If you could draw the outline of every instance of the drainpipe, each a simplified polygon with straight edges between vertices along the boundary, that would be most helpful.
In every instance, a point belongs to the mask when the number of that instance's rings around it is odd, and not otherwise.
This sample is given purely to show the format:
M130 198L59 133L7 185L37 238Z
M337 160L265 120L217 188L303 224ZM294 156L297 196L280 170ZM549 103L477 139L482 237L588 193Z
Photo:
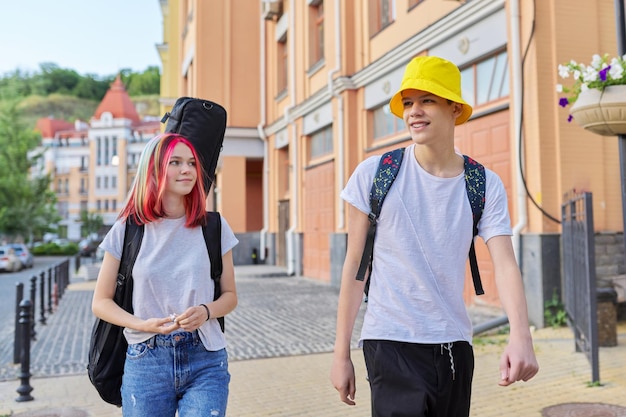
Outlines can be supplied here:
M298 222L298 199L299 195L298 190L299 171L298 156L298 148L297 125L291 120L290 113L291 109L295 107L296 102L295 91L295 33L293 33L295 26L295 0L290 0L289 18L290 22L288 29L289 50L289 87L290 105L285 108L284 117L287 123L292 128L293 145L293 149L291 153L292 179L291 189L292 193L290 206L291 210L291 217L290 215L291 227L288 229L286 238L287 254L287 275L295 275L301 262L300 253L296 246L297 241L296 237L296 233Z
M344 104L343 97L334 90L333 80L333 76L340 71L341 67L342 52L341 47L341 28L340 24L341 18L340 1L335 1L335 68L328 73L328 90L331 96L337 100L338 106L338 115L337 119L338 123L337 158L338 162L336 171L337 175L337 183L341 189L344 185L344 170L345 166L344 155L345 151L344 136ZM341 198L337 198L337 204L338 220L337 227L339 231L345 228L345 205Z
M514 249L518 265L521 261L521 231L527 226L527 216L526 199L521 171L522 169L521 161L522 155L521 145L522 133L522 128L521 124L523 108L522 97L522 75L520 28L520 15L519 0L510 0L511 9L510 14L511 36L511 54L513 81L514 115L515 151L516 174L517 206L518 222L513 228L513 237Z
M261 15L260 34L260 123L256 126L260 138L263 142L264 149L263 170L263 229L260 231L259 256L260 261L265 261L265 250L267 246L267 232L269 228L269 191L268 187L269 179L269 152L268 139L263 128L267 122L266 117L266 99L267 94L265 81L266 73L266 27L264 18ZM259 6L262 7L262 2Z

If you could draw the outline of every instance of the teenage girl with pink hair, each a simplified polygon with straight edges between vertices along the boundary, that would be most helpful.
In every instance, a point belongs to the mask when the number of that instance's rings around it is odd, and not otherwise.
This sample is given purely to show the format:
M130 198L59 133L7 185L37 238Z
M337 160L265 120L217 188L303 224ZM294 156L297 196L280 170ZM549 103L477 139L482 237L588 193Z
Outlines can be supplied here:
M221 240L223 268L220 297L213 302L214 284L210 276L210 262L202 231L205 220L206 198L198 156L190 142L180 135L161 134L152 139L142 152L136 176L126 203L117 220L101 244L105 253L93 297L92 310L99 318L123 327L128 344L122 387L122 410L124 416L175 416L177 410L180 417L225 415L230 380L225 338L217 319L233 311L237 303L232 248L239 242L222 216L222 235L214 237ZM144 227L144 236L132 273L134 282L133 297L133 314L124 311L113 300L122 251L126 221L129 216Z

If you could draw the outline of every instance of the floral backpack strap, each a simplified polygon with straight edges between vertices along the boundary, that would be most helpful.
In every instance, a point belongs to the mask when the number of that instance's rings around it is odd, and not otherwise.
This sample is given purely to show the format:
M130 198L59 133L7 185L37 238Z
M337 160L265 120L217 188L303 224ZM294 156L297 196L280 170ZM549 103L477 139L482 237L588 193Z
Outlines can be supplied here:
M369 267L368 279L366 283L365 293L367 294L369 287L369 277L371 274L371 267L373 252L373 247L378 218L385 198L390 188L397 176L402 162L405 148L399 148L385 153L380 159L370 192L370 212L368 216L370 222L363 254L357 274L356 279L361 281L365 279L365 273Z
M477 262L474 243L474 239L478 232L478 225L484 209L485 199L485 191L486 179L484 166L479 163L468 156L464 155L465 182L467 194L472 211L473 221L473 235L469 255L470 265L475 291L478 296L484 294Z

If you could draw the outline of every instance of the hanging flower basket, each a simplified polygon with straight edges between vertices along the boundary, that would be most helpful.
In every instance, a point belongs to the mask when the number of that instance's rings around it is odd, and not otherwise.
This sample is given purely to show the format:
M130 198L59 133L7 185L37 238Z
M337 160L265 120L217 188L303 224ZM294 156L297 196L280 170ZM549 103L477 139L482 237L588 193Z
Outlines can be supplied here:
M615 85L605 87L601 90L597 89L589 89L581 92L571 108L571 113L575 121L581 126L594 133L605 136L612 136L626 134L626 85Z
M558 93L566 93L565 97L559 97L559 106L566 107L572 105L568 121L574 120L584 128L599 135L610 136L626 134L626 55L610 58L608 54L600 55L594 54L590 65L580 64L573 60L568 63L558 67L559 76L564 79L572 77L573 81L569 87L558 83L556 89Z

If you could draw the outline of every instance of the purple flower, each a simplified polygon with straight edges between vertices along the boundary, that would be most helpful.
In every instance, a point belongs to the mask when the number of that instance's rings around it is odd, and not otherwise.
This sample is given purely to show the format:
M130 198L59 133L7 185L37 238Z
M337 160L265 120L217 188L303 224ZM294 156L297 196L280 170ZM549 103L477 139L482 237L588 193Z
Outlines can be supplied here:
M573 119L573 115L570 114L568 117L567 122L568 120L568 123L572 121Z
M559 105L562 107L566 107L569 103L568 99L566 98L560 98L559 101Z
M608 71L612 68L611 67L610 65L606 67L598 72L599 77L601 80L602 81L606 81L607 79L607 75Z

